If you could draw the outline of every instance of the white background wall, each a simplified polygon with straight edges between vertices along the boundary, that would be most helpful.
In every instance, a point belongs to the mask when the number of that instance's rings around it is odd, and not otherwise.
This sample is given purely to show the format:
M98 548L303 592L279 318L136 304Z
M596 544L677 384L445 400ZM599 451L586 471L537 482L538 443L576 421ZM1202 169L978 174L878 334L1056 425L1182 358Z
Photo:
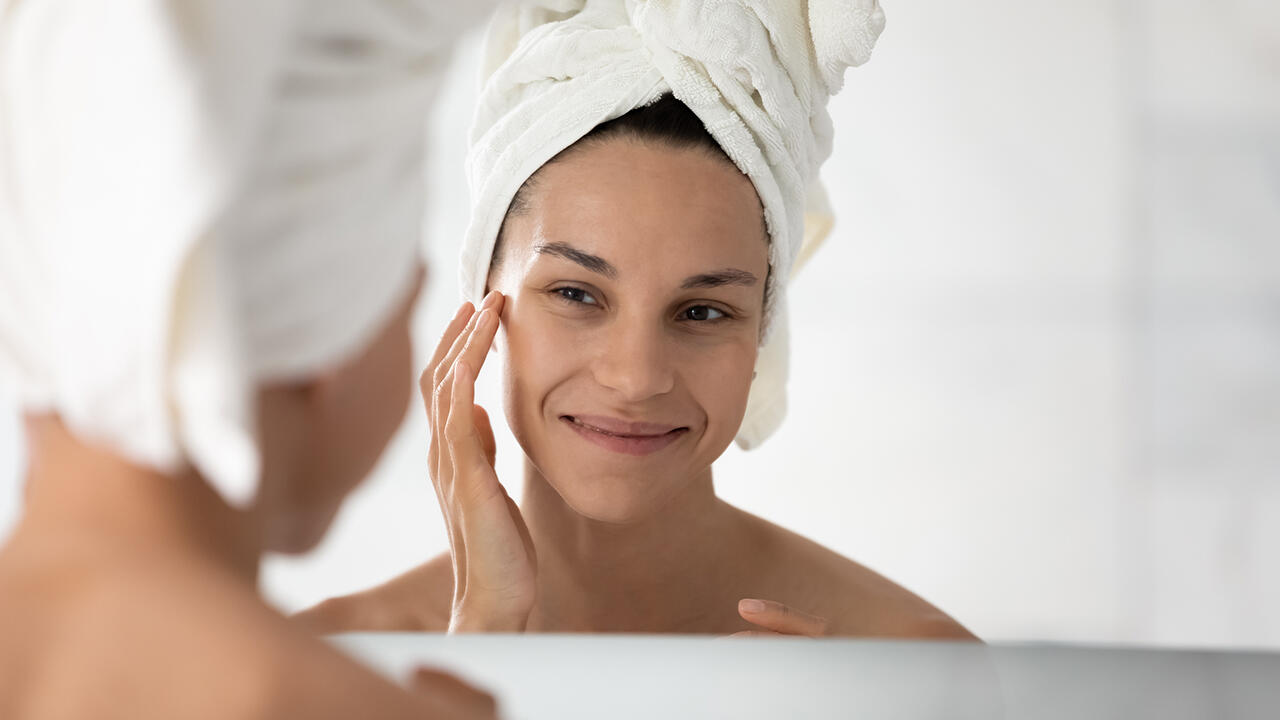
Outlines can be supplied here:
M717 466L717 486L725 498L865 562L926 596L988 639L1038 639L1179 645L1280 646L1280 10L1271 0L1088 0L1076 3L920 0L887 3L888 27L872 63L848 74L846 89L832 104L838 143L824 172L840 221L828 244L793 288L792 414L775 439L748 455L732 447ZM320 550L302 559L270 558L264 568L264 591L285 610L381 582L447 547L425 464L425 425L416 406L372 479L355 495ZM454 259L466 219L462 161L477 52L468 41L438 103L434 124L427 246L434 267L416 326L420 355L426 355L457 301ZM0 535L18 513L20 445L11 407L0 412ZM519 450L499 422L499 473L518 494ZM481 377L480 402L498 409L494 373Z

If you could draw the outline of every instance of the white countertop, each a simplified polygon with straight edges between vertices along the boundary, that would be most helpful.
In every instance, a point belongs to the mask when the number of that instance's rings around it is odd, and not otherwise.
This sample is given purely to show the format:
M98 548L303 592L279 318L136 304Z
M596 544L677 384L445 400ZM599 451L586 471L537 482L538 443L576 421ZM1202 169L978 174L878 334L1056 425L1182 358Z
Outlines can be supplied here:
M1280 654L1158 650L1052 645L1001 645L833 639L736 639L693 636L606 635L461 635L376 633L335 636L332 642L392 679L402 680L417 666L445 667L498 696L502 716L511 720L590 718L964 718L1179 719L1280 718Z

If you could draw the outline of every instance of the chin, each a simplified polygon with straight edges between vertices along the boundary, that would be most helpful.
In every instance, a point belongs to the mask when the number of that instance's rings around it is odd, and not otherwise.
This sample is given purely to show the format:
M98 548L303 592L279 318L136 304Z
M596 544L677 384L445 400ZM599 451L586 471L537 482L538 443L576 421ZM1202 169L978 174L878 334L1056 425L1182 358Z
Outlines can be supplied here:
M657 514L678 490L677 488L654 488L651 474L645 473L621 475L615 472L592 472L588 469L579 467L571 470L543 476L572 510L582 517L602 523L624 525L644 520Z

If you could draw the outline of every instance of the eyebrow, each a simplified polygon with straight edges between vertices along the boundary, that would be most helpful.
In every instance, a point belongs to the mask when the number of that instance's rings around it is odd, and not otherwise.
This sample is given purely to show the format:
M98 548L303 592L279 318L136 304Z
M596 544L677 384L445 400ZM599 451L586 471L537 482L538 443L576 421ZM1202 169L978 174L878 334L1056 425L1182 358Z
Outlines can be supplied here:
M757 281L755 274L742 270L729 268L710 273L701 274L692 276L684 281L681 289L712 288L728 285L735 285L754 286Z
M607 261L600 257L577 249L563 242L554 242L537 245L534 250L541 254L556 256L575 263L591 271L605 276L611 279L616 279L618 275L617 269Z
M555 256L575 263L590 271L603 275L611 279L616 279L619 274L617 269L605 259L578 249L564 242L552 242L537 245L534 249L537 253ZM682 282L681 289L713 288L729 285L753 286L759 281L754 274L740 269L728 268L722 270L690 276Z

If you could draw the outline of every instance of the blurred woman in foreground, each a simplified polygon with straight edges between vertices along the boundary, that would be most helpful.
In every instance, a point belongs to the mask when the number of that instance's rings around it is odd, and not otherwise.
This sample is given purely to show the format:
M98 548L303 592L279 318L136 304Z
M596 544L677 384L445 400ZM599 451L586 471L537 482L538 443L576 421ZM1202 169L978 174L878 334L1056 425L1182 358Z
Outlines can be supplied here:
M302 553L317 544L345 497L366 475L402 418L412 385L409 321L422 276L418 256L421 197L422 126L440 66L459 27L456 8L432 3L96 3L52 2L5 4L0 24L0 383L23 404L28 454L24 513L0 555L0 718L492 717L492 699L443 674L419 671L409 692L372 673L278 616L256 593L258 563L264 552Z

